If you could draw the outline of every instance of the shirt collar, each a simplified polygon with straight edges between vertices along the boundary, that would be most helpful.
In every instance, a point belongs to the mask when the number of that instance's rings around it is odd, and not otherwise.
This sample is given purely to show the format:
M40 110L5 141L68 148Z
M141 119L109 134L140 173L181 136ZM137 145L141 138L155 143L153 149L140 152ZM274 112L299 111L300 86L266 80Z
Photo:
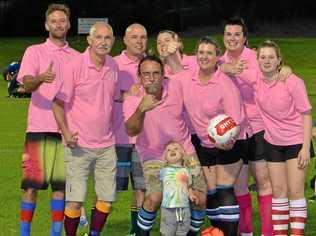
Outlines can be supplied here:
M138 59L134 60L130 59L127 54L127 51L125 50L124 49L121 53L121 62L126 65L131 64L137 64L138 66L139 61ZM145 54L144 55L145 57Z
M63 51L67 52L71 51L68 49L70 48L68 42L66 42L66 44L64 46L60 47L55 44L48 38L47 37L45 44L47 47L53 51Z
M106 55L105 61L104 59L104 63L101 69L98 69L94 63L92 62L90 54L90 47L87 47L83 54L85 63L89 68L93 68L98 71L102 70L104 68L108 68L108 57L110 56Z
M222 73L218 68L215 72L212 76L212 77L208 82L207 84L202 84L198 77L199 77L199 68L197 68L194 72L192 77L191 79L197 83L201 85L215 84L218 83L218 82L220 78L220 74Z

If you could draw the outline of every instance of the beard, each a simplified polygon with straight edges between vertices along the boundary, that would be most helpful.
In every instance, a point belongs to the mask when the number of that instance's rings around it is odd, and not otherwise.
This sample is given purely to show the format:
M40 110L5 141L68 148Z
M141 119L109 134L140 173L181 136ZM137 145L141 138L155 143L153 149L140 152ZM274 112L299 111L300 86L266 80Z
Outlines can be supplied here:
M147 94L156 95L157 95L161 92L162 88L162 85L160 84L149 84L151 85L146 85L144 88Z

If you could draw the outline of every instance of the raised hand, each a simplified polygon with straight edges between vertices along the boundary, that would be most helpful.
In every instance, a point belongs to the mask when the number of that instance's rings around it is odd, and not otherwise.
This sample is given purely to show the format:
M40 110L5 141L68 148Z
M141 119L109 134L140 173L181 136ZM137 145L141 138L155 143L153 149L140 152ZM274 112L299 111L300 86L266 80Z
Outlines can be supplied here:
M54 81L56 74L55 76L55 72L54 74L52 70L53 64L53 62L51 62L49 66L45 72L39 75L40 81L42 81L44 83L51 83Z
M155 96L153 95L145 94L139 106L140 111L143 112L144 112L154 109L154 108L162 103L162 100L157 100Z

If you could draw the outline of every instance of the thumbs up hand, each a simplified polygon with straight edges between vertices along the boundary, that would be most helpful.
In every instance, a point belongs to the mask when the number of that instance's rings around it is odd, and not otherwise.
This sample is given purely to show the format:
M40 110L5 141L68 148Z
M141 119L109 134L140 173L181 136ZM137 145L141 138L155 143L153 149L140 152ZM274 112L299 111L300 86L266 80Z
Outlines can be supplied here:
M45 83L51 83L54 81L56 74L55 76L55 72L54 74L52 70L53 64L53 62L51 62L49 66L45 72L39 75L40 81L44 82Z

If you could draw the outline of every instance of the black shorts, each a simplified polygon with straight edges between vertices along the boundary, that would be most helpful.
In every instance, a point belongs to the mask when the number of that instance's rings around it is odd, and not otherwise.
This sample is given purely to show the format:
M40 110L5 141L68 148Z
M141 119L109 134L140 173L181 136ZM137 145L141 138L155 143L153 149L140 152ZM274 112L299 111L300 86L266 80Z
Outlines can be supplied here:
M195 149L197 155L199 156L199 154L201 146L201 142L199 138L196 134L191 134L191 141Z
M241 158L243 154L243 149L242 140L237 140L234 146L231 150L226 151L216 148L209 148L201 146L200 150L199 155L198 155L201 166L210 166L221 165L232 164L238 162Z
M297 158L298 154L302 147L302 144L291 145L285 146L274 145L264 140L265 158L266 161L271 162L284 162L291 159ZM315 156L313 146L311 142L310 151L310 156L313 157Z
M244 153L242 156L242 161L243 159L244 164L248 164L250 160L251 161L253 162L256 161L264 160L264 140L263 135L264 137L264 131L259 131L261 132L255 133L252 137L245 139L247 140L242 140L242 142Z

